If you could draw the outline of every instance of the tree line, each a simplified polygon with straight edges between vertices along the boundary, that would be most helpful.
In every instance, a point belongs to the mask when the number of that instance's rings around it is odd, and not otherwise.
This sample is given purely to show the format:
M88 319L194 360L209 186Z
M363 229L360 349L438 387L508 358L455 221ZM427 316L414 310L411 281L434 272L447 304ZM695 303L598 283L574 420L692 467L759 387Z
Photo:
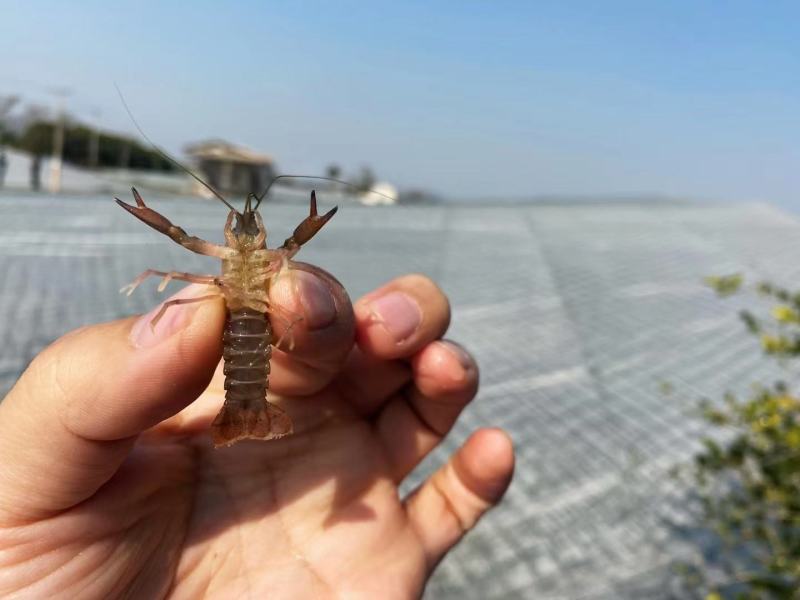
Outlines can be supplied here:
M133 138L104 132L99 132L78 123L66 123L64 129L63 160L67 163L83 167L124 168L170 172L176 169L174 165L165 159L154 150L143 145ZM10 145L38 157L50 156L53 152L54 132L56 125L53 121L39 120L29 124L20 135L13 137L8 141ZM96 165L93 160L92 143L97 143Z

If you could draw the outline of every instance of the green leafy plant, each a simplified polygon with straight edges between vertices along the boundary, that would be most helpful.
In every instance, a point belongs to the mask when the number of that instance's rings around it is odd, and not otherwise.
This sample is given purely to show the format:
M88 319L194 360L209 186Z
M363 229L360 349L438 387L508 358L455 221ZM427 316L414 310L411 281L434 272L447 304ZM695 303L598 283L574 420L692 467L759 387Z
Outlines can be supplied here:
M704 449L696 455L693 472L706 524L717 534L716 560L725 576L708 588L707 600L734 598L743 600L768 598L781 599L800 598L800 400L785 383L756 386L751 396L743 400L728 394L721 403L702 402L702 417L715 428L725 429L723 435L703 439ZM786 362L800 355L800 294L763 282L755 289L773 305L766 318L742 311L741 317L748 330L759 338L762 349L766 354ZM727 296L740 290L744 279L739 274L705 279L720 295Z

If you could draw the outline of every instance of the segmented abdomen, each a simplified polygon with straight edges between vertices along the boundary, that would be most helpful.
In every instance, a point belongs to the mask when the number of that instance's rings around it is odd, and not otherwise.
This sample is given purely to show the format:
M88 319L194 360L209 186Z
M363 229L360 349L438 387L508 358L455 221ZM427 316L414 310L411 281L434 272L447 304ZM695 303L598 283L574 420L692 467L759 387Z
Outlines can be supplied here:
M239 406L247 406L255 408L263 406L266 396L270 366L272 330L266 314L250 308L239 308L228 312L223 335L223 350L226 398L226 402L231 402Z
M227 313L223 336L223 353L226 397L223 406L212 424L212 436L215 446L229 445L243 439L274 439L292 433L293 427L290 417L281 409L266 400L270 367L272 332L267 313L268 279L268 265L265 261L253 260L248 256L242 255L232 259L223 261L223 291L226 297Z

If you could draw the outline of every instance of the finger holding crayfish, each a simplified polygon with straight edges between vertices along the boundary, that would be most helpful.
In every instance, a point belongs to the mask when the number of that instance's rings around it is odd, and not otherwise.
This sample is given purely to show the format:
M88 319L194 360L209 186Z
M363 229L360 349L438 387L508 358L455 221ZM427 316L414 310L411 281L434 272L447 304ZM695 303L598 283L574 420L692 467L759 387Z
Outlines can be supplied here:
M270 291L270 320L277 335L286 338L290 327L294 343L290 349L288 341L273 349L271 361L270 391L278 397L302 398L314 394L329 385L340 373L355 345L355 319L352 303L343 286L330 274L318 267L303 263L289 262L289 271L284 271L276 280ZM225 394L225 376L221 361L206 392L166 425L167 430L178 430L184 433L199 433L207 429L219 408L219 402ZM202 297L208 288L202 285L190 285L167 301L183 298ZM300 409L293 401L279 405L294 417ZM158 306L151 315L160 311Z
M297 399L312 395L329 385L340 373L355 344L355 319L352 303L343 286L329 273L312 265L291 262L287 271L277 278L271 290L269 318L277 335L286 338L290 327L294 343L290 350L288 340L272 350L270 381L270 402L275 402L294 417L301 409L292 402L281 402L282 397ZM183 433L199 434L207 430L218 411L226 390L224 386L225 376L221 360L206 393L167 422L162 431L179 431ZM181 301L205 298L210 288L202 284L192 284L182 289L139 319L134 337L145 340L142 344L149 345L149 340L161 338L164 330L173 327L175 318L184 319ZM215 312L215 322L205 322L206 335L220 339L224 323L224 312ZM219 296L216 302L187 303L192 315L199 307L217 303L224 307L223 299ZM158 313L164 313L163 317L154 328L150 324ZM170 310L163 312L166 305L171 305ZM217 348L217 358L222 347Z
M326 386L339 370L353 346L355 338L355 318L350 298L342 285L330 274L318 267L300 262L291 262L288 271L281 274L271 286L269 299L272 307L270 318L275 334L280 338L290 337L293 345L283 342L273 349L271 383L276 393L299 396L311 394Z

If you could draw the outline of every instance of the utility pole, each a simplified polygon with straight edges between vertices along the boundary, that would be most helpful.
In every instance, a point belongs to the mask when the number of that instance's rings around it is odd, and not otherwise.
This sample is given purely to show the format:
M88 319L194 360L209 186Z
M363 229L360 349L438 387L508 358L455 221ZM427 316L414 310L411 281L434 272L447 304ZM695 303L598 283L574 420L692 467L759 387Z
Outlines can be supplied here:
M120 168L124 169L128 169L129 165L131 152L130 144L127 140L123 140L120 155L120 160L119 164Z
M0 188L4 186L6 173L8 166L8 160L6 156L5 145L5 121L8 114L15 104L18 102L19 98L12 95L10 96L0 97Z
M88 166L93 169L97 169L99 162L99 154L100 128L99 124L102 113L100 109L96 107L91 108L91 113L94 122L90 128L89 151Z
M58 98L57 116L53 131L53 152L51 160L50 177L49 187L51 193L58 193L61 189L61 182L63 159L63 154L65 122L66 118L65 111L65 100L71 93L69 89L65 88L53 88L50 92Z
M0 96L0 152L4 151L5 143L5 121L7 116L19 100L19 97L14 95L7 96Z

